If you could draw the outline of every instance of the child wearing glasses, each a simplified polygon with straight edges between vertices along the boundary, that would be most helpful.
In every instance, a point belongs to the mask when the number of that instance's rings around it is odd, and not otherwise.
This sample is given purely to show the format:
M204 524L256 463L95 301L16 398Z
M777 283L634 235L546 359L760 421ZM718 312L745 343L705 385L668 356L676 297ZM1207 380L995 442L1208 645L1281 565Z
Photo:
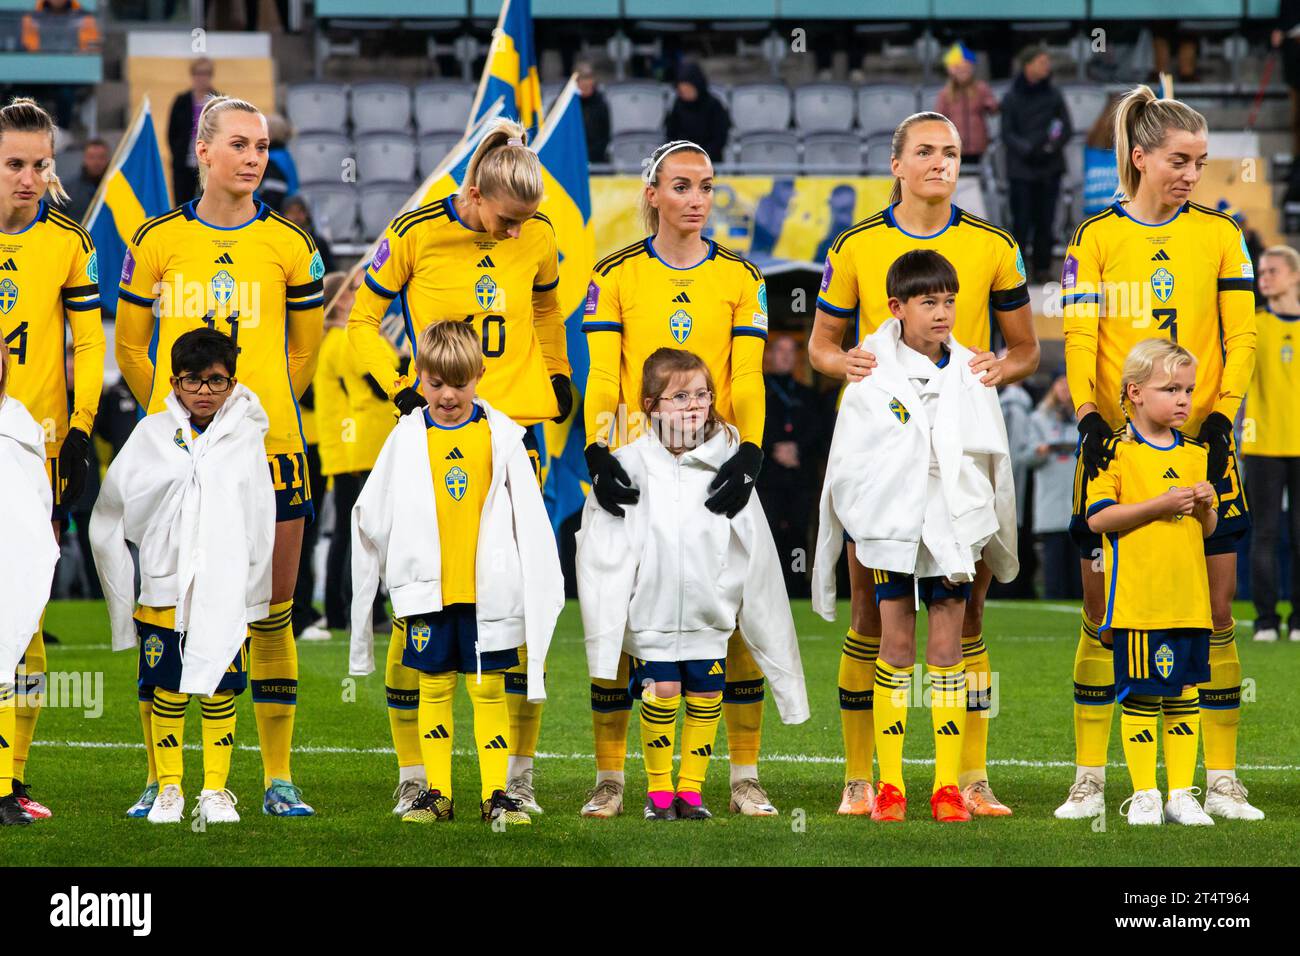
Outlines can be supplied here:
M616 678L621 651L632 657L630 692L641 700L640 723L648 785L644 814L647 820L710 819L701 792L721 713L728 642L736 628L771 684L783 722L797 725L810 717L802 666L777 550L759 500L753 496L733 518L707 509L708 487L739 444L738 430L722 421L714 406L715 390L708 367L695 353L660 347L643 363L640 404L651 425L638 439L612 453L642 493L618 518L601 508L593 494L588 496L577 541L578 586L591 677L606 680ZM672 777L677 716L685 694L680 773L675 788Z
M151 823L178 823L183 818L182 759L186 711L192 694L201 696L204 783L193 814L205 823L239 822L235 797L226 787L234 747L235 697L248 686L248 625L268 615L276 501L263 447L269 419L256 395L235 380L237 348L228 335L203 327L179 336L171 349L171 390L161 411L143 418L108 470L90 522L91 544L110 615L114 650L139 647L138 684L141 700L152 699L152 717L146 732L158 792L146 814ZM136 595L129 543L139 548L140 591Z

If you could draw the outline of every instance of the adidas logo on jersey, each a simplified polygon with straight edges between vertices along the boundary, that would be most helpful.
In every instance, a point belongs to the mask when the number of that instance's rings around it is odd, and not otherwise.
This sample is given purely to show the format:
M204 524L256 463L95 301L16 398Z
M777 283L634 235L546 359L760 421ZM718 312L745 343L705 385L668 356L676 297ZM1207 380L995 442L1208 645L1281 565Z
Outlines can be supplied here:
M655 748L660 749L672 746L671 742L666 735L662 735L655 740L649 742L648 746Z
M1129 738L1129 742L1142 743L1150 743L1154 741L1154 738L1149 730L1143 730L1138 734Z
M1151 257L1151 261L1169 261L1171 257L1167 253L1165 250L1161 249L1156 254Z
M715 661L708 672L708 676L713 676L722 675L724 672L720 661Z
M702 747L691 751L691 754L696 756L707 757L712 755L712 744L706 744Z
M162 748L174 748L180 745L173 734L168 734L165 738L156 742L156 746Z
M954 722L950 720L944 725L937 730L938 734L947 736L960 735L960 731Z
M490 256L485 256L477 263L476 268L480 269L487 268L495 268Z
M17 271L18 267L12 257L9 257L0 267L0 271Z
M444 726L440 724L424 735L425 739L447 739L450 735Z
M233 260L229 253L226 253L214 260L214 264L233 264Z
M484 749L506 749L507 745L502 735L498 734L484 746Z
M302 498L300 493L296 492L290 502L290 507L301 506L303 503Z
M889 735L901 735L905 732L901 721L896 721L894 724L884 730L883 733Z
M1169 479L1177 479L1180 477L1178 475L1172 467L1171 467L1166 470L1162 478Z
M465 457L458 447L454 447L450 453L445 456L445 460L459 460Z
M214 746L233 746L234 740L233 733L228 733L220 739L214 742Z
M686 292L683 292L673 298L671 301L675 303L690 303L690 300Z
M1167 729L1168 734L1179 736L1185 736L1192 735L1193 731L1187 723L1179 723Z
M1229 519L1241 517L1241 512L1235 504L1228 507L1228 509L1224 516L1225 519Z
M0 749L7 749L11 746L6 740L6 739L0 736Z

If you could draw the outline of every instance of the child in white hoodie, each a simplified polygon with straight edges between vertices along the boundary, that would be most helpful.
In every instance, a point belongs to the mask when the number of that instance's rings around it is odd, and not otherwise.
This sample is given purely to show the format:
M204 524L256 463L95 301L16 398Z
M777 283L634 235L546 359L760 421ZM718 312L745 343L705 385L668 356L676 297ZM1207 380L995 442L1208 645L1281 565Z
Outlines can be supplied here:
M929 627L926 648L936 760L931 809L937 822L965 822L971 816L956 785L968 704L961 641L962 624L977 560L984 557L999 580L1011 580L1017 569L1014 489L1005 429L995 389L985 387L968 366L973 354L951 338L959 280L949 260L930 250L913 250L899 257L888 270L886 282L892 316L862 346L877 356L878 365L871 376L846 388L836 425L823 493L814 580L814 609L831 621L835 613L834 573L845 532L855 541L857 560L873 571L883 630L874 683L875 740L882 781L871 818L880 821L903 821L906 805L902 754L916 661L916 611L921 600L927 605Z
M717 417L713 381L705 363L691 352L663 347L650 355L642 370L641 406L652 426L642 437L613 453L643 494L620 518L608 513L589 495L577 544L578 587L592 677L616 679L621 651L631 656L631 693L641 699L640 724L649 787L643 816L649 820L710 819L701 792L721 713L728 640L737 628L771 685L783 721L794 724L808 719L808 705L797 641L776 547L756 496L733 519L706 509L707 487L739 442L737 431ZM686 712L682 736L680 777L674 792L672 770L677 715L684 691Z
M45 471L45 434L22 403L6 393L11 356L0 335L0 488L4 488L5 512L3 545L0 549L0 826L31 824L34 817L25 810L15 792L14 744L17 732L16 672L34 635L39 631L41 617L48 599L59 552L49 518L53 495Z

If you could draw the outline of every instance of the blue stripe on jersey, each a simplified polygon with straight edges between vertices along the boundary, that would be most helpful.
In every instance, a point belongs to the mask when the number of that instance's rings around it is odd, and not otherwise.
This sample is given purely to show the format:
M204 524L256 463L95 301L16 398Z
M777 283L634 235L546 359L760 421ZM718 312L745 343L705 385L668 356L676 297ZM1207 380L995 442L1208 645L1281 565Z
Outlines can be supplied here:
M286 308L292 310L301 310L308 309L323 305L324 301L323 296L315 296L314 298L298 301L292 301L286 302Z
M1066 295L1062 296L1062 306L1066 306L1076 304L1101 304L1102 298L1099 293L1077 293L1079 294Z
M142 297L120 286L118 291L119 297L125 298L130 302L145 307L152 307L156 300Z
M533 285L533 292L544 292L555 288L559 282L559 276L555 280L548 284L540 285Z
M822 309L832 315L842 318L847 318L853 316L856 311L856 307L845 309L831 305L823 299L819 297L817 300L817 307Z
M753 327L745 327L734 327L732 330L732 336L750 336L757 337L767 340L767 332L761 329Z
M1086 517L1091 517L1108 506L1113 505L1118 503L1113 499L1103 499L1096 502L1086 510Z
M75 301L64 301L64 305L65 309L73 311L88 311L99 308L101 303L99 297L91 300Z
M397 298L398 292L388 290L374 280L368 270L365 272L365 283L373 292L385 298L390 299Z
M1112 549L1111 578L1109 593L1107 599L1107 606L1105 620L1098 629L1098 634L1110 628L1113 614L1118 573L1118 544L1119 534L1115 532L1109 532L1104 535L1104 540L1110 544Z
M623 332L623 327L622 323L612 322L587 322L582 324L581 330L585 333L589 332L604 331L612 331Z
M1006 299L1000 299L997 297L998 293L993 293L990 297L990 304L995 310L1002 311L1012 311L1030 303L1031 299L1026 288L1023 295L1010 300Z

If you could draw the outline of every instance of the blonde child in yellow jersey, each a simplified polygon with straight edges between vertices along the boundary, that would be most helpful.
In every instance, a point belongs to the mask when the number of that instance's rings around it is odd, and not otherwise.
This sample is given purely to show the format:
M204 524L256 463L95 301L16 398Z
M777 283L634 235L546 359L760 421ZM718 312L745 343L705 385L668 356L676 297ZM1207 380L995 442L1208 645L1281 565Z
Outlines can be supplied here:
M1125 360L1121 384L1126 426L1123 436L1110 442L1111 461L1089 483L1087 507L1088 529L1102 536L1107 605L1099 639L1113 646L1116 695L1122 706L1122 739L1134 793L1125 803L1129 824L1213 825L1213 821L1196 800L1193 783L1200 723L1198 684L1209 680L1210 598L1203 543L1216 528L1218 497L1207 476L1207 448L1177 430L1189 418L1198 362L1189 351L1166 339L1147 339L1135 345ZM1156 777L1157 719L1162 712L1168 798L1162 809Z

